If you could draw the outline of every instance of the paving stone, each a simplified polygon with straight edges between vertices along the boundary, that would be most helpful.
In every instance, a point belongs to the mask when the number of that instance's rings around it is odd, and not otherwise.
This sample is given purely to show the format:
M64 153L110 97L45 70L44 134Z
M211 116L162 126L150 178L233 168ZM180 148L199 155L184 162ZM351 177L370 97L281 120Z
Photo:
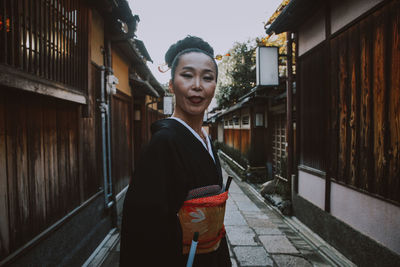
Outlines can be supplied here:
M282 235L282 232L276 227L270 227L272 228L264 227L253 227L253 229L256 233L258 235Z
M272 260L264 249L263 247L259 246L255 247L243 246L238 246L233 248L234 251L237 259L241 267L242 266L273 266L273 262Z
M226 213L232 211L238 211L238 208L234 201L228 198L226 205Z
M263 236L259 236L260 242L261 241L268 253L299 253L297 249L293 246L286 236L268 235L261 235Z
M244 211L242 212L249 211L260 211L260 210L254 203L249 200L250 201L237 201L235 200L237 207L238 205L239 210Z
M230 192L229 194L229 198L230 198L236 202L243 202L243 201L247 202L251 202L251 201L243 192L239 192L233 193L235 192Z
M313 266L310 262L305 259L301 257L294 256L288 255L272 255L272 257L275 261L278 266L279 267L311 267Z
M225 215L224 222L225 226L232 225L247 225L247 222L239 211L228 211L230 212L226 212Z
M253 230L247 226L225 226L226 230L228 239L231 245L235 246L236 245L258 245L254 239L255 238L255 234Z
M267 219L259 218L249 217L245 216L246 221L247 221L249 226L253 228L255 227L262 228L274 228L278 229L278 227Z
M261 211L244 211L242 212L245 217L259 218L266 219L266 220L269 219L269 216L264 213L266 212L259 210Z

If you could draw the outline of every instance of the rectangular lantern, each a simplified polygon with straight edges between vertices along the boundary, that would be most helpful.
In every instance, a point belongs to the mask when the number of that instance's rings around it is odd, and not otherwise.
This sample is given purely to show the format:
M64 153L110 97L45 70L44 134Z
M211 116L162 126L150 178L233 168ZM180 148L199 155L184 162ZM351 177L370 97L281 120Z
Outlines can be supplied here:
M256 79L257 85L262 86L275 86L279 85L278 70L278 47L257 47L256 52Z
M165 115L172 115L173 111L173 98L174 97L170 96L167 95L163 97L163 111Z

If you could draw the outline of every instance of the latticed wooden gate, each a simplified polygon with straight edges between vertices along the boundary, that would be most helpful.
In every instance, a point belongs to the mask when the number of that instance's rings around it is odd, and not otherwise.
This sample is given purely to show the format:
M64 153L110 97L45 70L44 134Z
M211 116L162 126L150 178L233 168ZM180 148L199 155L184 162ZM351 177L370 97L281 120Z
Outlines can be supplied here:
M281 169L286 167L282 164L286 157L286 114L279 114L274 116L273 123L272 149L273 161L273 173L281 176Z

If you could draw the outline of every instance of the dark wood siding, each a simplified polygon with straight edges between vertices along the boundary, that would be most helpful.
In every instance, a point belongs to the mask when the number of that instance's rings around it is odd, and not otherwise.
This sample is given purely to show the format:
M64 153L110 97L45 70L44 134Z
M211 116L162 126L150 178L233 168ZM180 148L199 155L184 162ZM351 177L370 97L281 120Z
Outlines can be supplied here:
M90 85L88 89L87 106L82 107L84 111L85 116L81 116L79 121L80 123L79 143L80 157L79 166L80 174L81 198L87 199L98 191L100 186L102 186L103 177L99 175L102 173L101 151L101 139L100 116L100 111L96 99L99 99L101 82L100 69L91 63L90 68Z
M226 129L225 127L224 132L224 143L231 147L236 149L241 152L246 157L248 153L250 148L250 129Z
M394 1L362 20L331 40L332 46L338 49L338 57L333 57L332 61L339 60L332 65L338 66L333 71L331 79L339 81L339 106L338 115L341 123L338 131L339 140L338 163L336 180L400 203L400 173L399 169L400 161L399 150L400 146L399 79L399 50L399 1Z
M315 48L299 59L300 68L300 85L299 91L301 99L300 152L300 163L312 167L322 170L329 166L329 173L335 181L400 204L400 123L400 46L399 42L400 12L400 1L391 1L373 13L364 17L341 32L330 38L330 75L325 73L323 44ZM330 92L324 92L324 84L323 77L328 77L330 84ZM329 160L327 165L324 161L324 151L326 147ZM325 139L325 131L330 139Z
M325 81L324 77L326 68L325 61L325 53L324 46L319 46L311 51L306 55L301 57L299 61L301 73L300 74L299 90L300 98L300 110L299 114L301 123L300 128L300 164L321 170L325 170L325 162L324 155L325 151L324 146L326 141L326 137L324 134L325 124L328 110L325 104L324 97L327 93L325 89Z
M132 150L133 137L132 132L132 107L131 98L118 91L118 94L112 98L112 104L112 172L114 191L117 195L125 186L127 186L132 176L133 159Z
M241 129L240 132L241 140L240 145L241 143L240 150L243 155L247 155L250 148L250 129Z
M21 246L79 205L84 200L81 196L79 182L79 136L78 132L79 122L79 107L73 104L22 92L1 88L0 93L0 193L1 200L0 212L2 216L0 222L0 258L4 257Z
M95 105L95 100L100 84L99 71L93 64L90 73L91 80L89 90L88 105L84 107L68 102L0 86L0 222L0 259L2 259L48 228L54 223L64 217L86 200L98 192L102 182L100 163L99 128L97 124L98 111Z

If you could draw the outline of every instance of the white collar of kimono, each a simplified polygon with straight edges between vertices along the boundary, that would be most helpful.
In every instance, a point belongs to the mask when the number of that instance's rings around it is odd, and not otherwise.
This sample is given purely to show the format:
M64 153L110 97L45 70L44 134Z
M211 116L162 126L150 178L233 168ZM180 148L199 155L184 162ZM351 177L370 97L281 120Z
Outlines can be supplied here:
M196 132L185 122L181 119L176 117L170 117L168 118L173 119L179 122L189 130L203 145L204 147L208 152L212 158L215 163L215 159L212 150L210 140L206 132L202 127L201 129L203 134L206 138L207 142L207 144L204 143L204 141L197 132ZM208 150L207 148L208 146Z

